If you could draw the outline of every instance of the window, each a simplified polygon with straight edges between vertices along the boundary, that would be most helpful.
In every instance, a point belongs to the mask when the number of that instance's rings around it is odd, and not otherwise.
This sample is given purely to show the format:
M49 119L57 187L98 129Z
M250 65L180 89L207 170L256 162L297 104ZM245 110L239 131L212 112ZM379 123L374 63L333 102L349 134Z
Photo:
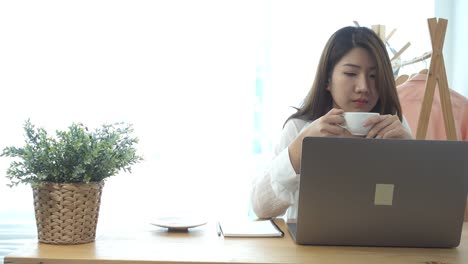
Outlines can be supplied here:
M23 122L29 118L35 124L49 130L64 129L73 122L82 122L91 127L107 122L125 121L134 124L135 133L140 139L139 148L146 161L133 167L133 173L111 177L106 183L103 194L100 223L105 224L133 221L144 222L153 216L195 213L211 217L247 214L250 178L261 171L270 157L272 147L285 119L300 102L312 83L316 63L327 38L339 27L350 25L356 19L361 25L384 24L389 31L396 27L393 44L396 49L411 41L413 46L404 54L408 58L430 49L430 44L426 19L433 16L433 7L425 1L393 1L381 6L373 1L330 1L318 4L312 1L180 1L85 1L75 2L53 1L14 1L0 4L0 73L2 125L0 147L23 144ZM2 216L9 215L33 222L32 195L28 185L8 189L6 177L0 176L0 212ZM0 175L4 175L9 162L4 157L0 161Z

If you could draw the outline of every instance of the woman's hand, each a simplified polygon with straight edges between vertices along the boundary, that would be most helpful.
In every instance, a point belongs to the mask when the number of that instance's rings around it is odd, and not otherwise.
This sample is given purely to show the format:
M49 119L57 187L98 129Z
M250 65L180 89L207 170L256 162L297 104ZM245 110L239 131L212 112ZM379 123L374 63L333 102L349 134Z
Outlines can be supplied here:
M317 119L303 129L293 142L289 145L288 149L291 162L294 169L299 174L301 160L302 150L302 143L304 138L309 136L320 137L354 137L350 132L341 126L345 121L343 116L344 110L332 108L328 113L321 117Z
M387 114L389 115L381 115L370 118L364 124L364 126L370 126L374 125L372 129L371 129L366 137L369 138L374 138L387 139L391 138L398 139L412 139L411 135L405 128L401 122L397 115L393 115Z
M308 136L323 137L353 137L348 130L341 126L345 121L344 116L343 118L344 111L340 109L333 108L327 113L321 117L317 119L310 124L304 129L302 131L299 136L303 138Z

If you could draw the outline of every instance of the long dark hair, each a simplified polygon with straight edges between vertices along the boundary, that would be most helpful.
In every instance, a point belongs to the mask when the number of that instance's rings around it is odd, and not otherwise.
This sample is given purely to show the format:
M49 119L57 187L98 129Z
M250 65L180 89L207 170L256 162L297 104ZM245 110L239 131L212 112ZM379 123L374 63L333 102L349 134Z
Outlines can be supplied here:
M365 27L350 27L342 28L335 32L330 38L325 46L320 59L313 84L309 92L296 112L289 117L285 123L289 120L295 118L312 121L324 115L333 108L333 99L330 93L326 88L331 77L335 65L353 48L363 48L376 60L376 85L379 96L376 106L370 111L382 114L397 114L402 121L402 115L401 108L397 92L391 64L385 45L376 33L370 29Z

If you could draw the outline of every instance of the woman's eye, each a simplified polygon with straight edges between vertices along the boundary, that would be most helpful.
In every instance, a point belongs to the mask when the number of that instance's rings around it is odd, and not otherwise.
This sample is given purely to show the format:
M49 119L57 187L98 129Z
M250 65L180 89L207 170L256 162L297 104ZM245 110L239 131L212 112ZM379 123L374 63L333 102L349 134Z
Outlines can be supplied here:
M355 76L358 74L351 72L345 72L344 74L351 77Z
M376 75L374 74L372 74L368 77L371 79L375 79L376 77Z

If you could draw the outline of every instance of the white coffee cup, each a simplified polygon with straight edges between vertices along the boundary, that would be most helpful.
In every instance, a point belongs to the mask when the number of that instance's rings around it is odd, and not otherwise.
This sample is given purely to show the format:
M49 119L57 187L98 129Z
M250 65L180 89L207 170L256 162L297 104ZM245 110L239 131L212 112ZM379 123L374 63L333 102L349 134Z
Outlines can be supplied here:
M365 121L372 117L380 115L378 114L380 113L366 112L346 112L344 113L345 123L341 125L348 130L351 134L359 136L366 136L372 127L373 126L369 126L365 127L362 125L366 122Z

